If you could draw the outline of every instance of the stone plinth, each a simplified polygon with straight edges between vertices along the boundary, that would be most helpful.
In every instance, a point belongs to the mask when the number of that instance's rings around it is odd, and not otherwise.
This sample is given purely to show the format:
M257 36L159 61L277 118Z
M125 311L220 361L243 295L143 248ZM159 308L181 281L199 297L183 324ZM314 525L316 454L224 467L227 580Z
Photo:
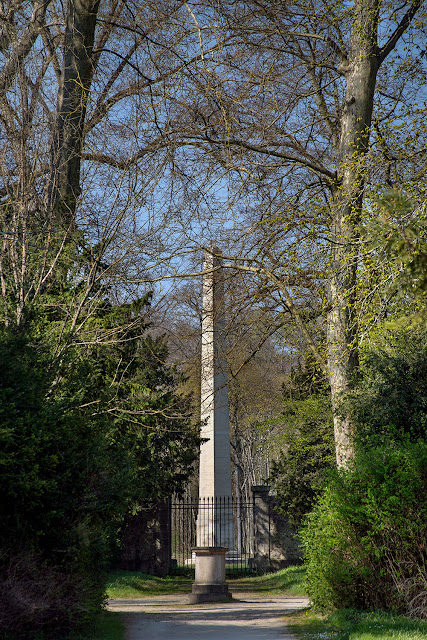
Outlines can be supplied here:
M189 598L189 604L230 601L232 597L228 590L228 586L225 580L225 555L228 549L225 547L197 547L192 550L195 556L195 581L192 586L192 593Z

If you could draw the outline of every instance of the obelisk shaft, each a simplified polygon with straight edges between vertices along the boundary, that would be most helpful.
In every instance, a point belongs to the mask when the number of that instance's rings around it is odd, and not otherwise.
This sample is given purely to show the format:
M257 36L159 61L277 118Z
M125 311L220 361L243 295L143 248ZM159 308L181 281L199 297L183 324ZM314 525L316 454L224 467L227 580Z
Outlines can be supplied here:
M201 385L201 418L203 423L201 436L208 440L201 445L200 458L198 537L198 546L215 546L219 544L233 548L234 544L234 530L231 505L232 499L228 393L225 352L225 332L224 287L221 256L218 248L212 247L205 254L204 267L203 294ZM208 539L210 544L202 543Z

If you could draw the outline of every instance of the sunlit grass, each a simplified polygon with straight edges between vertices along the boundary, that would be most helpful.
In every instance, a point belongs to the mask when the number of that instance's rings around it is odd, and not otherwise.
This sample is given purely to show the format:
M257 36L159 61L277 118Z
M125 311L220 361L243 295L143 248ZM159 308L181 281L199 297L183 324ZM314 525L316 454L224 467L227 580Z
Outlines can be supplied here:
M258 592L262 594L280 594L294 596L306 595L303 584L304 583L305 569L301 566L291 566L277 572L253 577L246 577L228 581L231 588L237 590Z
M287 617L286 621L290 629L299 640L427 640L427 622L402 616L377 611L363 612L355 610L341 610L326 618L307 610L305 613L298 612Z

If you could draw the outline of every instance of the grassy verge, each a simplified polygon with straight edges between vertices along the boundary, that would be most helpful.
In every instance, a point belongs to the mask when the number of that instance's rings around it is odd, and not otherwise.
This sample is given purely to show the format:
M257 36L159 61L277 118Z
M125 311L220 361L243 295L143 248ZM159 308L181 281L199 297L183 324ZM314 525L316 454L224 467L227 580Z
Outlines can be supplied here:
M306 595L303 584L304 581L305 571L302 566L291 566L277 572L258 576L241 578L228 581L230 587L235 590L256 592L267 595L282 595L297 596Z
M139 572L123 571L112 571L109 577L106 590L108 598L135 598L143 596L149 596L186 593L191 591L192 578L184 576L169 576L165 578L161 578Z
M107 597L112 598L135 598L144 596L190 593L193 580L190 576L171 576L164 578L160 578L138 572L122 571L113 571L110 576L107 586ZM303 583L304 573L303 567L296 566L287 568L275 573L252 577L245 577L234 579L229 579L228 583L231 588L238 591L258 592L262 594L304 595Z
M124 640L125 634L125 627L120 613L118 613L107 611L103 611L87 628L84 633L76 633L71 636L70 640Z
M327 618L315 614L310 611L303 613L299 612L287 617L286 621L289 629L299 640L427 640L427 622L377 611L363 612L355 610L339 610Z

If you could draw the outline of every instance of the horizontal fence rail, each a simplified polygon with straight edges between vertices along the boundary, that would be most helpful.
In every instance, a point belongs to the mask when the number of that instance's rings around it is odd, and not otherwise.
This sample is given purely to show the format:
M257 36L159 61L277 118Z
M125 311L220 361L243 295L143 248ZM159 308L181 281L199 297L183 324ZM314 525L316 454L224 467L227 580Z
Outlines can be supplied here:
M245 502L219 497L211 498L205 497L195 501L183 501L175 500L171 501L171 543L172 573L178 574L187 573L194 568L195 559L193 551L194 547L227 547L226 558L226 571L228 575L238 575L254 573L255 534L254 507L253 502Z

